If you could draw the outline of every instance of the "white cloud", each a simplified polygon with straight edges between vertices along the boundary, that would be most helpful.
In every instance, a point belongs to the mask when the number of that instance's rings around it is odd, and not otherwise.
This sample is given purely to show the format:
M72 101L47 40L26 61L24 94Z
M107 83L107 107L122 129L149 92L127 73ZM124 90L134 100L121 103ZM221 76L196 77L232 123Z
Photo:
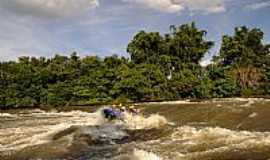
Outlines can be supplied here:
M16 60L20 56L48 56L56 52L59 47L63 45L59 39L55 39L55 34L52 33L42 25L33 20L23 17L5 12L0 9L0 17L1 21L0 28L0 61L9 60Z
M246 6L246 8L252 10L256 10L261 9L266 7L270 7L270 1L264 1L266 2L262 2L250 4Z
M182 5L175 3L171 0L122 0L125 2L134 3L134 4L142 6L146 8L149 8L157 10L166 12L171 13L179 12L184 9Z
M3 9L7 10L7 11L16 13L19 15L27 15L32 17L47 18L52 18L66 16L70 16L80 14L91 9L96 7L100 4L98 0L1 0L0 3L0 7Z
M87 52L88 48L83 48L82 43L88 38L77 36L83 33L88 34L85 28L89 28L90 32L93 24L100 24L112 20L110 16L106 17L95 14L87 13L92 9L99 6L99 0L0 0L0 17L1 21L0 28L0 61L11 60L15 60L20 56L44 56L49 57L56 53L68 54L75 50L79 52L83 51ZM83 26L84 31L81 30Z
M225 4L224 0L176 0L178 3L183 5L184 7L192 12L198 12L211 13L215 13L222 12L226 11Z
M226 11L224 0L123 0L124 2L128 2L132 4L132 3L140 6L145 8L149 8L165 12L172 13L178 13L183 11L188 10L192 12L214 13L222 12Z

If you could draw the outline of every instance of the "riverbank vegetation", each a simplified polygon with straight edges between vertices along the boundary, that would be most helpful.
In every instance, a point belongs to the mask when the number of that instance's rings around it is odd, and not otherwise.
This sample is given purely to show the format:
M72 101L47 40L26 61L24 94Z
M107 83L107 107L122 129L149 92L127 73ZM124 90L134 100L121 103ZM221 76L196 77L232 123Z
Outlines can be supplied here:
M204 57L214 45L214 42L206 40L206 36L207 32L196 27L194 23L177 26L170 26L170 30L168 34L162 35L157 32L149 32L141 31L135 35L127 47L127 51L131 57L119 57L115 55L108 57L102 58L95 56L78 57L76 53L66 56L56 55L52 58L36 57L19 57L17 61L0 62L0 107L41 106L86 105L104 103L175 100L179 99L190 98L200 99L211 98L242 96L253 96L270 95L270 45L263 42L264 33L260 29L254 28L248 28L244 26L236 27L233 35L224 35L222 39L222 44L219 53L213 59L213 63L203 68L200 63Z

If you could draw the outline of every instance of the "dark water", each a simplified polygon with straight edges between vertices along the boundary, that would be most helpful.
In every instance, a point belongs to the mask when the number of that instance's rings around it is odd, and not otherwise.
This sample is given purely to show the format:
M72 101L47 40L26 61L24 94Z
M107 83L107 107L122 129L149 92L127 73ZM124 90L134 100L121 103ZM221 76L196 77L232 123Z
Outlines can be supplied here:
M87 107L79 110L71 109L64 112L54 111L32 110L19 110L0 113L0 159L3 160L65 160L71 160L75 159L82 160L265 160L270 159L270 101L262 99L221 99L217 100L198 102L189 102L185 101L170 103L161 103L143 104L140 106L143 110L143 115L133 117L127 114L124 122L117 121L111 122L107 122L103 117L99 109Z

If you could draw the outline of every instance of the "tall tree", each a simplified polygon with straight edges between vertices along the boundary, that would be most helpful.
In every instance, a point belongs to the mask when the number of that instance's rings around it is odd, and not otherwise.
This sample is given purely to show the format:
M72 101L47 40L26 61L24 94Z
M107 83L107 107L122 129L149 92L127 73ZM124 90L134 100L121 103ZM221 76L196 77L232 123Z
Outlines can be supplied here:
M166 41L168 42L169 52L168 54L172 56L177 57L180 61L182 63L192 63L199 64L199 63L204 56L214 44L214 42L205 40L205 37L207 33L205 30L199 30L196 26L194 22L190 23L192 24L185 24L178 27L174 25L170 26L171 33L170 34L166 36Z
M225 35L223 36L222 41L222 45L220 50L220 54L219 56L215 58L218 63L224 66L232 65L235 66L235 65L242 66L250 66L261 67L270 62L267 62L269 58L270 46L268 45L263 44L263 38L264 34L260 29L256 28L250 29L245 26L240 26L242 27L237 27L236 26L235 31L233 36Z

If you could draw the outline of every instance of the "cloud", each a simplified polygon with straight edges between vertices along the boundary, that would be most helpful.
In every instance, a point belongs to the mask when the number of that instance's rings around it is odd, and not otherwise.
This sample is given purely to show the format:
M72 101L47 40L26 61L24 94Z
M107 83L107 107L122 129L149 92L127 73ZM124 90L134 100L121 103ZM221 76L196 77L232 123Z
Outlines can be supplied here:
M177 2L183 6L187 9L192 12L196 12L211 13L215 13L222 12L226 11L225 3L224 0L176 0L176 2Z
M134 3L134 4L142 6L146 8L150 8L153 9L170 13L173 13L178 12L184 9L182 5L174 3L172 0L122 0L125 2Z
M145 8L148 8L165 12L170 13L177 13L182 12L186 10L188 10L192 12L214 13L222 12L226 11L224 0L122 0L125 2L138 5Z
M99 6L98 0L0 0L0 17L1 21L0 28L0 61L15 60L20 56L40 56L51 57L52 55L57 53L67 55L74 51L77 51L81 53L91 53L95 52L100 54L103 53L104 47L100 45L101 40L104 44L105 39L108 45L103 45L109 48L118 48L118 44L114 40L106 35L101 35L105 22L109 27L108 23L122 16L117 12L123 12L117 5L113 6L106 3L103 8L95 9L94 8ZM123 7L125 13L128 13L127 7ZM110 42L106 39L112 39Z
M256 10L268 7L270 7L270 1L266 1L264 2L260 2L247 5L246 8L252 10Z
M79 14L83 13L88 10L96 7L100 5L98 0L1 0L0 3L0 7L6 11L15 13L19 15L25 15L33 17L46 18L52 18L70 16Z
M11 14L0 10L0 17L1 21L0 28L0 61L11 60L16 60L20 56L50 56L58 51L61 46L62 48L64 41L61 39L57 38L55 33L53 32L51 26L48 30L48 26L44 25L45 24L38 23L32 19L33 21L27 17L22 17L15 14Z

